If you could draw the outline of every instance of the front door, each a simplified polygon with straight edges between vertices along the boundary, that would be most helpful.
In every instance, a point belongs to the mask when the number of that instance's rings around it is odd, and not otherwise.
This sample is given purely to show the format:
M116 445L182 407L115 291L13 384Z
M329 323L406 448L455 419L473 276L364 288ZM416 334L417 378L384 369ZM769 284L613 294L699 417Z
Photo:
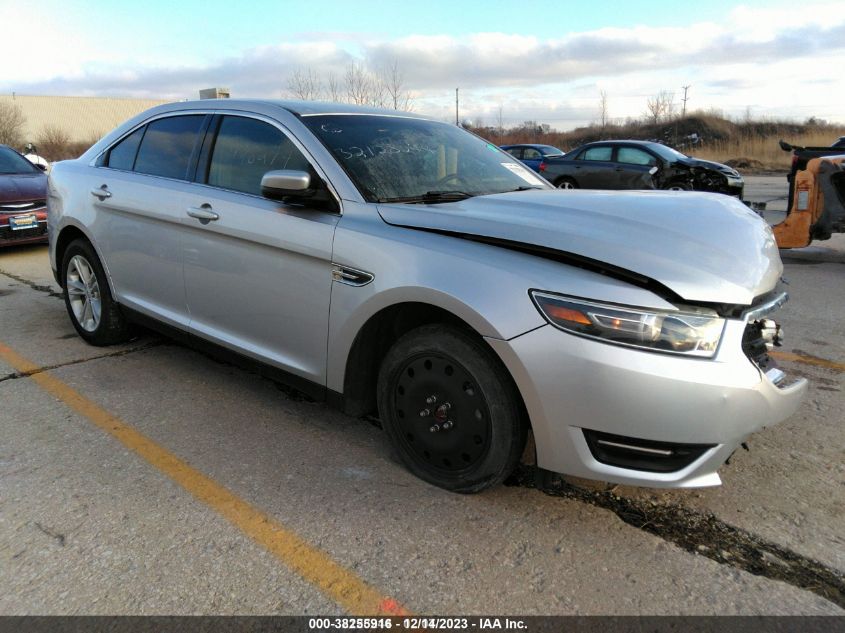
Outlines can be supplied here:
M324 385L331 278L332 241L339 214L329 211L278 202L260 196L260 180L267 171L283 169L309 170L308 160L277 125L255 118L225 115L212 126L200 164L195 191L183 217L184 235L183 242L185 287L191 318L190 328L195 334Z

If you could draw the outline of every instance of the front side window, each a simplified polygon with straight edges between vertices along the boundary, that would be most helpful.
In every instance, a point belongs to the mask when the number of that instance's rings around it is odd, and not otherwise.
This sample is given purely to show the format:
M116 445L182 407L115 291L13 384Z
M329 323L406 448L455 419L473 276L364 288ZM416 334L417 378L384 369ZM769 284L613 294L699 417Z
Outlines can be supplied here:
M267 123L249 118L233 116L223 116L211 156L207 182L210 185L256 195L261 195L261 179L266 172L274 170L289 170L310 171L309 162L288 137L275 127Z
M656 159L650 154L640 149L632 147L619 147L617 154L617 162L626 164L650 166L656 165Z
M149 124L141 142L133 171L146 174L184 180L188 179L188 171L194 146L197 140L205 115L187 115L158 119Z
M375 115L306 115L301 119L331 152L367 200L386 202L418 202L432 195L450 193L466 196L500 193L529 187L546 189L552 187L535 175L532 171L492 144L454 125L421 119Z
M612 147L606 146L601 147L595 147L589 148L583 152L579 158L586 161L611 161L612 155Z

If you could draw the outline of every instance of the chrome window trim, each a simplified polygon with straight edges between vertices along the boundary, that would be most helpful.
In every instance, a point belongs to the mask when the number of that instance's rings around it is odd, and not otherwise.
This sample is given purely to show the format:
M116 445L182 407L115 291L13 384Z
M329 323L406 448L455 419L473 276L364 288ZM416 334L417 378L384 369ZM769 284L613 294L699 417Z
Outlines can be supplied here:
M157 120L176 116L203 115L237 116L254 119L267 123L276 128L289 139L304 156L326 184L337 204L338 212L327 212L336 215L343 215L343 209L342 200L336 188L313 155L288 128L278 121L265 115L255 112L243 110L219 109L191 109L189 110L176 110L157 114L137 124L101 151L88 163L89 167L139 175L164 180L208 187L217 190L250 196L262 200L270 200L262 196L191 180L179 179L127 170L117 169L104 165L96 165L102 156L137 130Z
M176 116L199 115L215 114L215 111L209 110L180 110L178 111L160 113L142 121L130 129L96 155L89 161L88 166L100 169L107 169L118 172L125 173L136 173L142 175L180 182L192 182L181 179L177 179L149 174L144 174L130 170L117 169L109 166L96 164L101 158L118 144L139 129L157 120Z

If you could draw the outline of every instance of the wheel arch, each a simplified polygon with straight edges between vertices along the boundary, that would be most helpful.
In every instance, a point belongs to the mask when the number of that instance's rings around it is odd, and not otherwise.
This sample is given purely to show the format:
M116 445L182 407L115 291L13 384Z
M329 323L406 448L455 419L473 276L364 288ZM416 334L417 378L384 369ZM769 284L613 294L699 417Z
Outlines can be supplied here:
M100 250L90 236L83 228L76 224L68 224L61 228L57 236L55 246L55 260L58 278L57 281L62 289L64 286L64 272L62 268L65 253L69 245L76 239L83 239L90 244L97 256L106 274L106 278L113 296L114 294L114 288L109 270Z
M438 324L448 324L463 330L481 340L486 338L477 328L453 312L435 304L418 301L403 301L382 308L370 316L357 331L344 363L342 406L344 412L350 415L360 416L377 412L376 392L379 368L385 356L394 343L406 333L423 325ZM494 349L490 347L491 355L500 364L512 382L519 400L518 404L529 426L530 422L521 393L510 371Z

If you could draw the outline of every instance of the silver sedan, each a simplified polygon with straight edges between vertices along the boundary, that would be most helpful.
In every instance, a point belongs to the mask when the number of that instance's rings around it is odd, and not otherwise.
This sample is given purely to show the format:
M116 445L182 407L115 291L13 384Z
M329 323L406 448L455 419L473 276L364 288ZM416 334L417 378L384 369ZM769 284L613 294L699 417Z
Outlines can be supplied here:
M653 486L702 486L719 484L718 467L749 434L789 417L799 406L807 381L786 376L767 353L783 334L769 315L787 299L779 288L782 267L770 228L739 202L714 194L559 192L499 148L457 127L410 114L332 104L224 100L178 103L154 108L125 123L76 160L56 164L49 183L50 257L76 331L92 345L108 345L132 336L133 323L145 324L261 366L286 382L353 415L377 413L394 450L411 471L437 486L470 493L502 482L518 463L532 432L539 468L602 480Z

